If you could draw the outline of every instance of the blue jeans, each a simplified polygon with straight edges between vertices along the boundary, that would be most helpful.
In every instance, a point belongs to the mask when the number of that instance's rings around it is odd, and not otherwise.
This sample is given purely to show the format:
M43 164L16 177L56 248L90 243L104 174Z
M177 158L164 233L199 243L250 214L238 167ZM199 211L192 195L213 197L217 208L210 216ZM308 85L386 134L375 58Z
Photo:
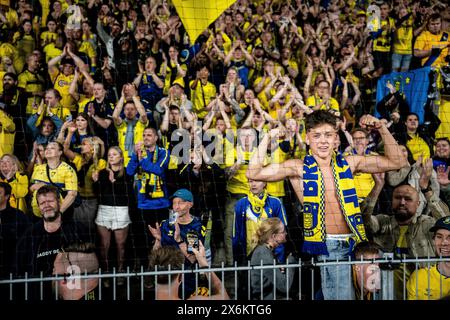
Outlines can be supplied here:
M412 55L410 54L399 54L393 53L392 56L392 71L396 71L398 69L402 72L408 71L412 59Z
M323 295L325 300L354 300L355 298L352 281L351 265L340 265L320 266L321 276L321 283ZM326 245L330 256L322 255L317 256L319 261L339 259L339 262L343 260L348 261L349 253L349 243L345 240L326 239Z

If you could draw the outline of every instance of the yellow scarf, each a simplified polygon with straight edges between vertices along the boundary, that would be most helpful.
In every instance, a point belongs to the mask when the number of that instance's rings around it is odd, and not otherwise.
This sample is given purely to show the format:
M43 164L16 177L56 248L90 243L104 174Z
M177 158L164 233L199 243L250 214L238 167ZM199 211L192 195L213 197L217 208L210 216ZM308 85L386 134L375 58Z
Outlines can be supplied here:
M164 192L162 188L162 181L160 177L152 173L148 173L142 172L138 177L141 181L141 187L139 191L141 193L148 194L146 195L152 199L155 199L164 197ZM159 148L157 145L152 156L152 163L157 163L158 159ZM147 157L147 151L144 150L143 157Z
M304 238L303 251L312 254L329 254L326 245L325 206L325 187L320 169L313 156L309 153L304 160L303 172L304 198L303 202L304 208ZM354 245L363 241L367 241L363 221L360 210L351 170L347 162L341 153L336 154L334 153L332 157L331 164L338 199L347 224L354 235L350 240L350 251L352 251Z
M264 208L266 200L268 195L266 191L264 189L263 193L263 197L261 199L257 196L259 195L255 195L251 192L248 193L248 201L250 202L251 206L253 212L259 215L260 215L263 210L264 212Z

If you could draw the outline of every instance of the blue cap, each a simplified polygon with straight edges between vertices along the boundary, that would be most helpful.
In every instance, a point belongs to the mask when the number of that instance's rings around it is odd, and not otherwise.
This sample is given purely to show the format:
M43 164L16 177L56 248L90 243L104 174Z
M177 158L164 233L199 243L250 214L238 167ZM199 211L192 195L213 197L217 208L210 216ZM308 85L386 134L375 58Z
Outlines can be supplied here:
M435 223L435 224L430 230L430 232L435 232L440 229L444 229L450 231L450 216L449 216L438 219Z
M193 202L193 196L191 192L189 190L185 189L179 189L169 198L171 199L176 198L180 198L185 201L192 202Z

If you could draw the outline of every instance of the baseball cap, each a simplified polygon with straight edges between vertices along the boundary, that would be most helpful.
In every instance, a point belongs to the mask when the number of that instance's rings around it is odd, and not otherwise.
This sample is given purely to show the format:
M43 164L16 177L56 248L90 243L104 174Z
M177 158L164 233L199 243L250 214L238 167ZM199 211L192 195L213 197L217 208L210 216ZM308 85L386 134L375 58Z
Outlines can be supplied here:
M430 232L435 232L440 229L444 229L450 231L450 216L449 216L438 219L435 223L435 224L430 230Z
M172 86L177 85L181 87L183 89L184 89L183 78L178 79L174 80L174 83L173 81Z
M192 202L193 202L193 196L191 192L189 190L185 189L179 189L169 198L171 199L176 198L180 198L185 201Z

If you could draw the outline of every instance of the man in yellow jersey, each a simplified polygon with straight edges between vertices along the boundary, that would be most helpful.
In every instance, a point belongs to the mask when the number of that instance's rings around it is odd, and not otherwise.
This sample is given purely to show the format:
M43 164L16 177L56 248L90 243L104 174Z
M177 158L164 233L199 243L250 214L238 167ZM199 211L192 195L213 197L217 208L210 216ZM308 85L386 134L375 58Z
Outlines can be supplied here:
M306 106L314 110L327 110L339 117L340 113L340 109L339 104L336 99L331 96L330 84L325 80L321 80L315 87L315 91L314 95L307 98L306 102Z
M419 208L420 203L418 191L413 187L409 185L400 185L393 190L392 207L393 214L382 214L372 215L376 203L384 184L384 174L374 174L375 185L371 192L361 206L365 225L367 232L373 234L375 243L382 247L383 251L388 252L392 252L398 257L406 257L410 258L419 257L433 256L434 252L432 234L429 230L435 223L437 219L450 215L448 207L439 202L432 199L433 193L432 189L428 187L431 173L426 170L422 166L421 170L420 185L427 202L427 206L430 211L430 215L423 215ZM394 272L394 299L403 299L403 288L406 283L403 283L403 272L406 276L407 280L414 269L414 265L406 264Z
M236 202L247 195L249 190L249 184L245 173L248 167L249 161L252 155L257 150L256 146L257 134L255 130L249 127L242 127L238 132L238 145L233 149L230 148L231 143L226 142L224 151L225 155L225 174L228 181L227 184L227 190L229 194L226 201L225 208L225 248L226 262L229 266L233 264L232 236Z
M405 7L401 7L399 11L399 16L396 22L396 28L394 34L392 61L392 70L395 71L405 72L409 70L409 66L411 62L412 56L412 50L413 42L412 44L413 34L413 18L412 13L407 11L409 10Z
M393 32L395 27L395 23L393 18L389 17L390 10L390 6L387 2L383 2L380 7L380 29L375 32L371 32L371 37L373 40L373 51L375 70L375 75L379 76L389 71L389 67L385 67L391 65L390 60L391 41Z
M52 59L48 63L48 71L53 84L55 89L60 93L62 98L61 103L63 107L67 109L71 112L77 112L77 107L76 102L70 94L69 92L70 86L73 80L75 67L76 66L81 70L89 72L88 68L80 58L71 51L70 46L66 45L63 50L62 54ZM60 62L60 68L58 69L55 65Z
M123 152L124 158L124 166L126 167L131 157L134 153L135 144L143 140L143 130L147 127L149 122L143 105L140 100L139 96L137 96L137 90L133 84L126 84L123 89L121 98L119 100L112 116L118 133L118 138L119 146ZM125 95L127 90L131 97L126 100ZM123 108L124 109L125 118L120 117ZM139 112L139 119L136 117Z
M450 261L442 261L431 266L414 271L407 284L408 300L436 300L450 295ZM447 258L450 257L450 217L444 217L436 221L437 222L429 231L434 233L433 238L433 243L436 254L439 257Z
M27 69L20 73L18 77L18 87L23 89L23 93L24 92L28 99L26 110L26 115L29 116L33 113L33 108L38 106L44 95L45 83L44 77L39 73L39 60L38 55L32 54L27 57Z
M424 138L427 138L420 135L418 131L419 124L419 120L417 114L411 113L407 116L406 120L407 140L406 145L411 152L415 161L421 156L424 158L430 158L430 147Z
M208 107L211 108L210 103L216 96L216 89L215 85L208 81L209 74L210 74L208 66L203 66L197 72L195 80L190 81L191 96L191 100L193 104L193 110L197 115L199 119L203 119L207 115L209 110Z
M449 55L450 40L449 33L442 31L442 19L439 13L435 13L430 16L427 31L423 31L416 40L414 48L414 55L417 57L422 59L422 66L432 66L441 67L446 64L445 58Z

